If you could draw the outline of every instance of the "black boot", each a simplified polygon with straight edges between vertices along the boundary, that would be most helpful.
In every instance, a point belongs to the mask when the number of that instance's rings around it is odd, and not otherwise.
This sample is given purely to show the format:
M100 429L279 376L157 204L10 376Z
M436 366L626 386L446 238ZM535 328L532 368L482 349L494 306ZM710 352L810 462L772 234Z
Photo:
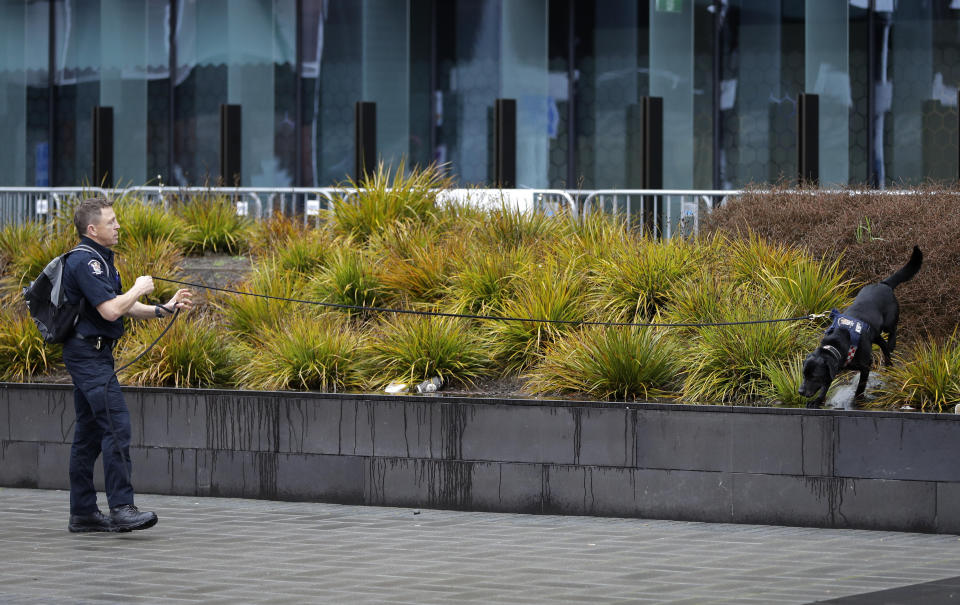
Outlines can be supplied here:
M152 512L141 512L135 505L129 504L111 508L111 519L116 531L126 532L126 531L146 529L152 527L157 523L158 519L156 514Z
M86 515L70 515L68 527L69 531L74 533L85 532L110 532L119 531L114 526L111 519L98 510L94 512Z

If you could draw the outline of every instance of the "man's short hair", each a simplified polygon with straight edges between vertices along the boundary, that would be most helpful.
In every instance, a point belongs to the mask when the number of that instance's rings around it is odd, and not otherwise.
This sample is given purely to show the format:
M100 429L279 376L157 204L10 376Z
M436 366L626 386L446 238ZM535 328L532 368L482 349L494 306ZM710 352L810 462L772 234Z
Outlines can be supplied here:
M100 197L84 199L80 202L76 208L74 214L74 222L79 236L82 237L86 236L87 227L100 219L102 209L113 206L113 201Z

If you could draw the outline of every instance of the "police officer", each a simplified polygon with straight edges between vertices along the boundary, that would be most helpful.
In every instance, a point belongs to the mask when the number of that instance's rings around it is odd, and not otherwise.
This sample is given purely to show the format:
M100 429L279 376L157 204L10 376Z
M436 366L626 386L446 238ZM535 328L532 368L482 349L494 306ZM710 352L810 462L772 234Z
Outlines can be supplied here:
M154 290L151 276L139 276L129 290L123 294L121 279L115 268L112 247L118 243L120 229L111 201L101 198L90 198L82 201L75 210L74 221L82 244L93 251L79 250L67 255L64 267L64 288L68 300L73 303L85 298L74 335L63 345L63 360L73 380L76 418L74 439L70 457L70 515L68 529L72 532L126 531L150 528L157 523L157 514L138 510L134 503L129 452L131 431L130 416L114 372L113 347L124 331L122 317L141 319L167 317L178 308L186 310L192 307L190 290L180 289L166 305L146 305L137 301ZM98 509L93 477L94 465L101 453L110 515L105 515Z

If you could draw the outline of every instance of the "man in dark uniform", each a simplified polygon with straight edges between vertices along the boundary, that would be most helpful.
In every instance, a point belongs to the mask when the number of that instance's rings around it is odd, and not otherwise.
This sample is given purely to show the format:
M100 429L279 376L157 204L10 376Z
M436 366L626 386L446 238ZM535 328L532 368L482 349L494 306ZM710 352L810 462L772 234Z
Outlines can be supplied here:
M157 523L157 516L152 512L139 511L134 503L129 452L131 431L130 416L114 371L113 347L124 331L122 317L141 319L167 317L177 308L188 309L192 307L189 289L180 289L165 306L141 304L138 299L153 292L154 286L151 276L139 276L129 290L123 294L121 279L115 268L112 248L118 241L120 228L110 201L101 197L83 200L75 210L74 220L82 245L89 248L75 251L67 256L64 266L64 289L70 302L86 299L73 335L63 346L63 360L73 380L76 417L74 440L71 451L69 473L71 486L69 532L126 531L150 528ZM98 509L93 477L94 464L102 453L105 485L110 511L109 517Z

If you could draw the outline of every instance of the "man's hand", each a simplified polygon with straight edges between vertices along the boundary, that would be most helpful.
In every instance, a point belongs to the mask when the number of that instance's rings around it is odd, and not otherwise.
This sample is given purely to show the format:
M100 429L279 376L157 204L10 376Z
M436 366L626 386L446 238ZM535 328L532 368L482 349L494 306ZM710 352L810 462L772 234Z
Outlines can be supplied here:
M179 289L166 305L170 309L174 310L178 309L185 310L189 310L193 308L192 299L191 301L192 292L188 289Z
M123 316L128 316L141 319L150 317L154 308L138 302L138 298L150 294L154 289L154 283L151 276L139 276L135 281L134 285L124 293L97 306L97 310L106 321L114 321Z
M138 276L131 290L135 292L135 299L150 294L154 289L154 284L151 276Z

